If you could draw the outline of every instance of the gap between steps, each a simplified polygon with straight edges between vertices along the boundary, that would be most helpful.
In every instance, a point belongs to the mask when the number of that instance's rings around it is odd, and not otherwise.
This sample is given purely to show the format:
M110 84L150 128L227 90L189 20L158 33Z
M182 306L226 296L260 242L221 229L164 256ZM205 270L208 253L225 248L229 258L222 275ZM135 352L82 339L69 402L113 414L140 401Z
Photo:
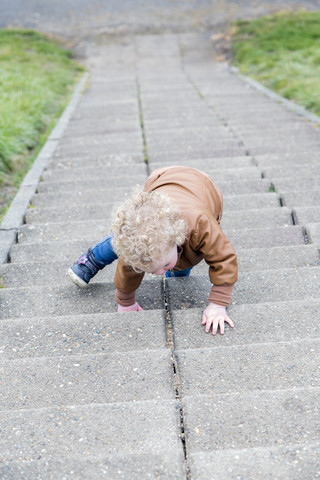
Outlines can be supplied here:
M191 475L187 455L185 435L184 416L183 408L181 400L180 391L179 373L174 348L174 335L168 302L165 281L165 277L163 280L163 291L165 311L166 327L166 339L167 347L171 352L171 364L173 376L175 395L179 408L178 425L180 433L179 435L184 455L184 464L186 476L186 480L191 480ZM140 123L143 143L144 151L144 163L145 161L148 177L150 174L150 167L147 149L147 145L144 124L143 112L140 86L138 76L136 76L136 84Z
M148 178L150 175L150 167L147 149L146 135L145 131L144 122L143 110L142 105L141 94L141 90L139 80L137 74L136 76L136 83L137 97L139 113L139 122L140 124L142 137L143 145L144 162L146 166L147 174Z
M187 450L186 443L185 433L184 412L181 399L181 395L180 378L178 365L175 353L175 349L174 334L171 316L170 312L169 301L166 288L166 280L167 279L163 278L163 291L165 311L166 325L166 337L167 347L171 352L171 357L173 376L175 395L179 408L179 418L178 420L180 432L180 438L183 450L185 463L186 480L191 480L191 475L190 468L188 462Z

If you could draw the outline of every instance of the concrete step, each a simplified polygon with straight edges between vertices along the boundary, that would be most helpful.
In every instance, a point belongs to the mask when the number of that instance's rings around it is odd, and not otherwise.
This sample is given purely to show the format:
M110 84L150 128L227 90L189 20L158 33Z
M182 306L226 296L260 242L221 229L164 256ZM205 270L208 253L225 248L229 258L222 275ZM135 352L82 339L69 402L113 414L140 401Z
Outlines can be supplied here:
M47 165L58 164L76 164L76 162L83 162L87 165L90 165L90 162L98 161L103 162L112 166L121 165L145 165L144 158L143 154L131 154L126 152L114 154L107 150L103 152L95 152L94 150L90 152L81 151L78 155L69 156L71 155L62 155L56 152L52 155L50 163Z
M10 480L20 478L26 480L43 479L63 478L67 479L75 478L83 480L100 480L103 478L118 480L128 479L133 480L148 480L151 478L170 478L170 480L185 480L184 457L182 451L175 449L169 452L164 449L163 451L151 451L147 453L136 453L131 455L124 452L120 454L109 455L91 456L87 460L84 455L74 456L66 458L64 452L57 452L58 455L49 459L32 461L21 460L6 462L0 468L0 473L2 480Z
M121 199L130 196L130 189L126 187L119 187L116 191L107 186L104 189L91 192L89 196L88 191L80 191L60 192L58 197L53 193L38 193L33 196L30 204L37 207L54 206L64 206L74 201L77 205L104 203L108 207ZM280 206L280 197L275 192L270 192L253 193L234 195L224 195L224 213L228 210L238 210L252 208L259 208Z
M310 129L311 125L304 119L295 119L293 122L292 117L290 122L284 123L275 123L266 125L264 129L264 133L269 137L274 135L281 136L281 137L285 134L290 136L291 134L298 135L304 134L313 135L316 131L316 127ZM253 135L257 135L258 132L260 132L260 128L253 125L243 125L237 124L237 132L242 134Z
M39 459L39 455L44 455L44 459L58 458L81 461L92 458L101 460L109 456L149 455L154 454L165 457L168 451L176 456L176 462L171 465L176 473L181 467L183 456L180 440L177 417L178 413L178 406L176 402L171 400L161 401L152 400L150 401L115 403L111 404L73 405L63 407L23 410L3 411L4 419L2 427L3 435L6 441L2 449L3 458L7 459L8 464L13 461L20 462L33 461L35 465ZM178 466L177 459L181 459Z
M271 179L274 186L277 192L280 193L290 191L294 191L298 197L299 192L303 192L307 190L311 191L312 190L319 190L320 176L313 176L304 177L297 178L291 177L275 178Z
M244 105L241 101L239 107L239 115L234 110L234 105L228 105L228 97L222 104L216 103L216 108L221 118L228 122L236 131L238 126L241 128L249 128L249 132L253 127L257 128L261 131L265 128L274 127L275 124L281 124L292 121L292 116L283 111L275 110L271 110L267 107L261 111L254 110L255 106L251 109ZM243 107L248 109L246 113L243 112Z
M286 166L289 168L295 165L314 164L318 164L319 160L320 150L317 152L285 153L257 155L254 157L257 164L260 168L265 167L265 168L282 166Z
M94 283L84 290L78 288L72 284L67 286L53 286L10 288L2 288L0 319L6 319L19 317L42 316L44 311L49 315L56 316L65 315L90 314L117 311L114 299L114 283ZM299 299L318 296L319 267L311 267L289 268L266 270L260 270L252 272L240 272L239 279L235 287L233 297L233 304L252 303L261 303L292 300L292 292L299 292ZM171 309L202 307L206 305L209 292L212 286L207 275L195 275L188 278L172 278L167 281L168 285L169 303ZM146 278L137 292L137 300L145 310L163 309L162 290L162 282L160 278Z
M272 208L263 208L243 210L231 210L224 213L221 222L222 229L249 229L257 227L263 227L267 224L269 228L291 226L293 224L290 210L285 207L280 208L276 207Z
M253 193L242 195L225 195L223 198L223 209L224 213L230 210L247 210L251 209L279 207L280 205L280 197L276 193L272 192L266 193L259 193L253 194Z
M273 447L277 445L302 445L318 442L318 410L317 399L320 393L320 388L293 388L280 391L268 390L220 395L194 395L183 400L183 407L185 423L186 442L189 454L193 453L219 451L226 449L248 449L260 447Z
M101 353L93 355L83 354L79 356L59 357L42 357L5 360L2 362L4 370L2 377L2 410L10 410L38 409L73 405L104 404L119 402L129 402L147 400L175 400L175 391L173 387L173 371L170 359L171 353L169 349L160 350L138 351L121 353L111 352L107 354Z
M285 207L280 208L275 207L271 208L264 208L234 211L225 211L221 222L222 228L253 228L258 225L268 225L270 228L278 226L292 225L292 219L290 210ZM106 221L104 220L110 216L110 210L108 212L104 204L85 205L65 207L64 210L52 207L29 208L26 214L26 222L35 224L51 222L81 221L85 219Z
M134 166L126 167L120 166L111 168L105 165L103 166L97 167L89 165L83 168L79 167L75 164L67 168L49 169L44 172L42 176L43 181L48 182L67 182L72 181L76 177L77 181L86 180L92 180L93 183L96 178L107 178L107 183L112 183L112 178L116 182L121 182L123 178L131 179L132 184L141 182L141 181L145 182L148 177L147 172L147 168L145 164L141 164L138 169Z
M148 115L144 115L144 128L148 136L148 137L153 136L156 138L176 138L178 142L188 134L194 135L195 133L202 138L204 133L206 138L210 137L217 139L227 139L232 138L232 134L228 128L223 125L213 116L207 110L198 110L199 115L202 115L202 118L194 118L194 115L185 115L185 121L179 122L179 113L175 112L170 116L170 120L168 123L168 118L158 118Z
M34 257L34 263L31 256L26 263L10 263L0 266L0 270L1 282L4 287L11 287L15 286L22 287L49 285L70 285L70 281L69 277L66 273L68 269L79 255L87 250L88 243L72 243L72 248L68 251L65 245L62 250L65 254L62 260L58 260L53 257L57 251L50 245L44 243L44 248L39 248L37 252L40 256ZM318 245L306 245L301 248L295 248L289 247L283 252L276 250L270 250L270 256L275 255L276 260L281 254L286 258L279 263L288 266L304 266L317 265L319 260L318 249ZM261 263L264 268L278 268L278 263L272 262L265 262L266 254L262 253L264 246L259 249L247 249L244 253L239 255L238 262L242 269L248 271L255 271ZM105 268L96 276L91 280L90 284L94 283L113 282L116 268L116 261ZM207 275L208 271L208 265L203 261L193 269L193 275ZM262 255L261 261L256 262L252 259L254 254L258 259ZM50 247L53 253L52 257L50 257Z
M311 242L318 245L319 247L320 243L320 223L310 223L306 225L306 228L308 236Z
M123 118L127 119L133 117L139 118L139 112L138 101L128 100L130 101L115 103L115 105L109 104L107 108L100 103L100 105L94 102L86 102L85 105L82 101L79 105L76 112L79 117L86 118L91 116L98 118L102 117L103 119L110 118L110 124L113 120L114 123L118 118Z
M207 110L202 110L204 109L195 107L193 113L187 112L179 112L175 111L171 112L166 112L164 116L160 117L156 117L155 115L144 115L144 125L145 131L149 134L155 132L169 131L167 127L175 129L190 129L200 127L198 125L207 127L209 124L212 130L225 136L225 130L221 124L216 118L209 114Z
M74 157L53 157L48 165L47 170L69 170L72 168L92 168L90 169L108 168L110 175L121 176L126 176L138 173L141 174L146 174L147 170L147 166L145 162L141 161L135 161L135 159L127 156L120 155L113 158L114 157L102 156L103 157L96 156L92 158Z
M232 195L234 194L239 195L243 194L268 192L270 189L271 183L268 179L240 180L235 179L232 182L228 181L221 181L218 185L224 195ZM73 181L65 182L39 182L38 191L42 193L51 193L56 194L62 192L71 192L75 193L80 192L88 192L92 191L92 181L86 180L79 181L75 178ZM94 183L95 190L103 190L107 188L109 192L112 189L113 194L117 195L118 185L113 182L112 184L103 179L96 179ZM125 178L121 180L121 188L124 182L128 192L130 188L134 186L133 182ZM140 185L144 186L144 180Z
M106 178L105 185L107 185L113 182L117 182L122 183L122 180L126 179L126 183L131 180L131 184L133 185L140 182L144 184L148 176L145 168L142 170L134 173L130 171L126 174L122 175L118 169L113 173L109 169L109 167L101 167L96 170L90 167L84 168L79 168L76 166L73 168L56 170L46 170L41 177L44 182L68 182L76 180L77 183L83 180L94 183L96 178Z
M42 189L43 183L40 183L40 192L34 195L31 200L31 207L45 206L54 207L64 207L71 204L79 205L95 203L104 203L109 208L116 203L118 203L130 196L131 191L129 186L117 187L116 181L113 185L105 185L105 189L97 190L91 193L89 189L75 188L71 187L69 191L63 191L56 195L51 189L49 193L42 193Z
M147 166L143 161L142 163L122 159L116 160L116 165L114 160L106 158L95 158L90 161L89 160L75 157L76 158L64 158L60 159L54 158L48 165L47 169L45 170L43 178L47 175L50 176L53 172L68 171L74 171L74 169L91 169L92 171L96 171L101 168L105 170L108 169L109 175L111 177L113 176L118 177L135 176L136 174L143 175L147 175Z
M68 157L57 160L55 158L49 163L48 168L53 169L65 169L73 167L86 168L90 167L95 168L107 167L110 168L110 172L120 171L120 175L128 172L135 173L141 170L146 171L146 165L131 161L131 162L122 160L120 165L113 160L106 158L100 158L86 159L74 157L73 158ZM208 167L211 170L216 169L235 168L255 166L253 158L248 156L239 156L241 157L210 158L204 162L200 159L195 160L196 168L206 171ZM180 157L170 157L166 163L162 162L154 162L149 166L151 171L169 165L184 165L184 159Z
M318 164L307 163L302 165L294 165L294 168L288 168L288 166L282 166L264 167L263 170L264 177L273 179L274 178L280 178L287 177L288 179L292 178L297 178L314 177L312 176L320 177L320 165Z
M239 271L244 272L253 272L266 269L270 270L284 268L295 268L307 266L314 266L319 265L319 250L317 245L292 245L286 246L264 248L240 248L236 249L238 261ZM194 274L206 274L208 270L208 266L203 261L194 272Z
M78 242L80 237L81 245L93 245L104 238L109 234L111 224L111 220L109 218L102 222L99 222L92 220L83 221L68 223L60 222L40 224L26 224L21 227L18 237L19 244L42 243L49 243L54 241L65 242Z
M94 184L98 190L104 190L109 194L111 198L121 198L122 192L126 192L126 194L130 194L132 188L138 184L143 187L146 180L146 176L142 176L133 180L131 177L123 177L119 182L121 181L121 185L119 185L117 179L109 179L107 176L106 179L99 179L94 181L89 179L83 180L75 178L73 181L57 182L40 182L37 187L37 192L44 193L54 193L58 194L61 192L71 193L75 195L87 194L89 197L92 190L92 185ZM265 184L270 185L269 180Z
M292 445L237 449L226 449L219 451L194 453L189 456L189 466L193 476L200 480L204 480L208 478L215 480L230 480L234 478L234 472L236 472L239 478L245 478L249 480L253 480L259 478L282 478L300 480L307 478L317 478L319 471L319 464L316 459L319 457L320 450L319 443L307 443ZM288 461L289 458L295 461Z
M123 119L126 121L132 120L139 121L139 112L137 106L137 101L136 104L130 99L127 101L120 102L113 104L96 106L95 102L88 103L84 106L85 105L80 105L77 109L76 113L73 118L76 120L83 119L91 119L95 122L100 119L111 124L114 123L118 123L119 120Z
M249 154L254 156L267 153L273 154L286 153L294 153L299 152L303 153L308 152L314 152L319 151L320 147L320 140L311 142L307 141L303 142L302 141L294 140L291 144L284 141L280 141L276 144L270 141L266 141L266 143L261 142L261 144L251 143L246 141L245 145Z
M270 302L288 301L307 298L319 299L319 290L318 286L320 275L320 270L319 266L309 266L311 267L287 268L268 270L259 270L251 272L244 272L240 271L238 281L235 286L233 296L232 305L265 303ZM194 275L187 278L171 278L166 280L166 287L168 296L168 302L171 310L190 308L202 308L207 306L208 302L208 296L212 286L207 275Z
M287 152L306 151L319 150L320 146L319 139L319 135L311 130L307 133L302 131L291 135L285 132L283 133L280 132L276 135L266 132L261 139L257 134L251 132L242 134L238 134L245 145L249 147L249 149L259 149L260 153L265 153L271 147L276 152L289 151ZM262 147L265 147L264 152L262 151ZM296 150L293 149L297 146Z
M207 173L207 169L213 170L217 169L234 168L256 166L256 164L253 158L247 155L241 155L243 156L219 157L214 157L202 159L200 157L194 160L194 167ZM152 162L150 162L151 170L154 170L158 168L162 168L166 166L175 165L180 165L184 166L184 159L180 155L176 155L172 154L169 158L159 153L159 160L157 160L157 156L153 156Z
M221 97L221 102L216 99L219 110L219 113L229 120L229 123L236 126L239 125L243 128L246 127L251 128L275 126L277 124L281 125L286 123L290 124L290 122L296 123L298 116L293 116L291 112L285 110L274 103L273 105L265 104L265 108L261 110L257 110L256 100L252 101L250 105L246 104L246 99L239 97L239 102L237 110L236 112L234 108L234 99L230 100L229 94L224 97Z
M194 145L198 145L202 142L214 142L218 145L226 143L236 143L237 141L230 131L222 128L218 129L213 129L209 121L206 125L190 128L190 127L182 129L180 128L171 128L170 131L161 129L149 130L147 124L145 129L147 146L164 145L162 146L172 145L186 142L187 144Z
M6 288L2 289L0 302L1 308L0 319L4 319L21 317L36 317L43 316L44 312L49 316L74 315L116 312L116 305L114 297L115 289L113 282L108 283L93 283L86 289L80 289L71 283L69 285L24 287L18 288ZM162 279L153 277L151 278L146 278L139 289L137 295L137 300L146 310L163 309L162 292Z
M112 121L112 119L104 118L99 119L99 121L95 121L92 119L74 119L69 122L67 129L67 135L69 136L78 135L85 136L89 136L93 134L101 134L105 135L116 134L124 134L131 133L141 134L141 128L139 120L134 115L130 118L117 118L116 122Z
M282 302L276 301L271 303L241 304L233 304L228 307L228 313L235 325L234 329L227 326L224 335L217 335L213 338L211 333L205 334L204 327L201 323L203 308L173 309L170 313L173 325L175 346L177 350L196 349L201 349L214 347L223 349L228 346L235 348L239 346L290 342L302 341L306 339L320 339L319 319L320 297L318 300L306 297L305 299L287 300ZM14 331L14 327L10 327L8 336ZM10 347L13 341L9 338L8 343Z
M55 207L65 205L75 201L77 205L88 204L98 204L105 203L107 209L109 208L115 203L108 193L108 187L104 190L97 190L91 193L90 196L79 195L75 196L72 192L60 194L58 198L52 194L45 194L39 193L34 195L31 201L32 206L43 207L55 205ZM237 210L280 206L280 201L279 197L276 193L271 192L267 193L248 194L232 196L224 196L223 203L224 204L223 208L224 212L231 210ZM130 192L126 188L124 191L128 196Z
M62 241L77 242L80 237L82 243L93 245L104 238L109 232L111 220L107 219L101 223L94 220L82 221L69 223L59 222L43 224L26 224L21 227L18 238L19 244L34 243L39 243L57 241ZM225 233L235 248L242 247L270 247L280 245L291 245L304 243L304 230L302 226L272 227L258 227L251 230L249 236L246 228L224 228Z
M179 156L185 160L185 165L188 160L194 160L199 158L216 157L229 157L234 156L238 157L246 154L246 149L241 145L223 145L219 146L215 144L209 145L205 145L201 144L198 146L189 145L187 146L183 144L179 145L175 144L170 147L159 148L159 146L151 147L147 145L147 150L149 162L153 162L155 158L159 162L159 155L166 156L168 159L171 154L175 156ZM195 167L197 166L193 163Z
M295 207L293 211L293 213L295 220L297 224L304 225L310 223L320 223L320 205L316 206L309 206Z
M316 206L320 205L320 189L318 190L310 190L295 192L282 192L281 197L283 204L291 208L295 207L299 207Z
M186 397L199 394L210 395L245 393L249 391L264 390L271 391L286 390L294 388L318 387L320 378L320 339L308 339L284 342L271 342L238 346L214 346L214 338L212 338L213 345L208 348L180 350L176 352L179 373L180 389L182 397Z
M158 351L166 349L166 319L164 310L149 310L138 313L129 311L125 314L114 313L69 315L57 317L46 316L27 318L14 318L2 320L0 337L1 347L1 357L8 360L13 359L53 357L64 357L88 355L112 354L141 351Z
M81 135L80 131L78 135L74 131L69 134L67 129L59 143L59 151L62 150L75 148L78 150L81 148L85 150L90 148L95 149L97 148L112 149L122 143L128 146L131 145L133 150L140 150L143 146L143 140L141 131L128 132L124 135L123 133L111 133L107 135L93 133L90 135Z
M53 237L52 241L43 241L35 244L31 242L14 245L10 252L10 257L11 263L49 262L64 261L73 262L79 256L105 237L108 232L106 231L104 235L91 237L92 241L86 240L86 237L79 241L69 241L58 236ZM257 248L257 257L261 254L260 250L281 246L277 258L281 258L281 248L292 245L297 245L304 246L302 227L281 227L270 230L269 234L272 239L267 244L268 238L262 237L266 229L257 230L257 232L253 232L249 242L247 239L248 235L247 230L243 230L241 236L239 231L230 232L226 231L228 237L236 251L240 254L240 251L244 249ZM270 259L272 265L272 253ZM285 256L285 249L283 254Z
M210 134L197 138L193 136L189 137L187 133L183 138L176 140L170 136L158 135L156 131L152 134L146 131L146 137L147 153L150 154L162 152L178 151L184 147L186 151L200 151L205 148L207 152L212 152L210 156L215 156L215 152L222 151L229 148L239 150L239 155L245 155L245 151L240 141L230 134L223 138L218 138L214 136L212 139Z
M189 454L189 465L192 476L199 480L232 480L236 478L249 480L264 479L270 478L275 479L292 479L296 480L315 479L319 476L319 467L320 447L318 442L314 442L306 443L304 442L293 445L260 447L252 448L248 447L241 449L231 449L227 448L210 452L197 452Z
M91 180L94 182L96 178L108 178L108 182L110 182L110 177L121 182L122 176L119 170L113 176L111 170L110 172L109 167L101 167L96 170L90 167L79 168L76 166L75 168L55 170L48 170L44 172L43 177L44 181L50 181L55 182L59 181L63 182L68 181L72 181L75 177L79 180ZM214 181L231 181L234 179L261 179L261 172L254 166L248 167L230 168L218 170L213 170L207 169L207 173L212 177ZM131 176L133 185L135 182L144 181L147 179L147 174L143 172L133 174L132 171L128 171L124 176Z
M79 157L79 156L86 157L90 157L91 154L102 156L103 154L114 155L122 154L135 155L141 155L141 159L143 162L143 147L142 138L133 143L130 141L126 142L123 135L120 135L121 139L117 142L107 145L101 145L100 143L90 144L84 146L75 144L71 146L68 142L64 144L60 143L56 150L56 154L63 157L67 156L74 157L72 156Z

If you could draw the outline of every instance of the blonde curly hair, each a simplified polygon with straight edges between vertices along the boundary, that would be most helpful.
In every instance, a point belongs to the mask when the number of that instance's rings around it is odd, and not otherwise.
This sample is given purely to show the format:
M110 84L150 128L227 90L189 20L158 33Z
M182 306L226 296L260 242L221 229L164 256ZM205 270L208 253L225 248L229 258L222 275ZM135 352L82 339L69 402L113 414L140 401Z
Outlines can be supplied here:
M184 243L187 231L187 225L168 196L159 192L145 192L141 187L137 187L130 198L114 210L111 231L113 235L112 244L114 250L117 255L122 258L125 264L131 266L135 271L140 272L150 268L174 245L180 245Z

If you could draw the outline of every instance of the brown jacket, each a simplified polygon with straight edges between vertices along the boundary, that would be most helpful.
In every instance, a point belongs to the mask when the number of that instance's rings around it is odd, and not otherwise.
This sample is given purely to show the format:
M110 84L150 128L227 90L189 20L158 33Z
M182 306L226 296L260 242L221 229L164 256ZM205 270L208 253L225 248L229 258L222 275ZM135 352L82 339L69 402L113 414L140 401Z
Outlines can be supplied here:
M232 246L220 227L223 205L222 195L209 176L198 170L188 167L177 166L162 168L154 171L145 184L145 191L149 192L158 190L168 195L178 207L181 214L188 226L187 237L183 245L174 270L182 270L198 264L203 258L209 266L209 274L210 280L213 285L209 297L209 301L226 306L230 303L233 287L237 279L237 258ZM115 275L116 301L124 306L132 305L135 301L135 292L140 285L144 275L136 273L129 267L124 265L120 257Z

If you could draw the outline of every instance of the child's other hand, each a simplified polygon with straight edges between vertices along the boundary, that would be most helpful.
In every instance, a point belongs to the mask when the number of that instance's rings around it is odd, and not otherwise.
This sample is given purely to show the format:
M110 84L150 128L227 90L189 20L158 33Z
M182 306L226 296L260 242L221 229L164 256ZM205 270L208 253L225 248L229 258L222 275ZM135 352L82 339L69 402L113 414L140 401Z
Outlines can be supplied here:
M119 304L118 305L118 312L122 312L137 311L143 311L143 310L140 305L137 302L132 305L126 307Z
M224 323L227 322L233 329L234 325L233 322L228 316L226 312L226 308L224 306L213 303L209 303L209 304L203 313L202 320L202 325L206 325L205 330L208 334L212 324L212 335L216 335L219 326L221 335L225 334L224 333Z

